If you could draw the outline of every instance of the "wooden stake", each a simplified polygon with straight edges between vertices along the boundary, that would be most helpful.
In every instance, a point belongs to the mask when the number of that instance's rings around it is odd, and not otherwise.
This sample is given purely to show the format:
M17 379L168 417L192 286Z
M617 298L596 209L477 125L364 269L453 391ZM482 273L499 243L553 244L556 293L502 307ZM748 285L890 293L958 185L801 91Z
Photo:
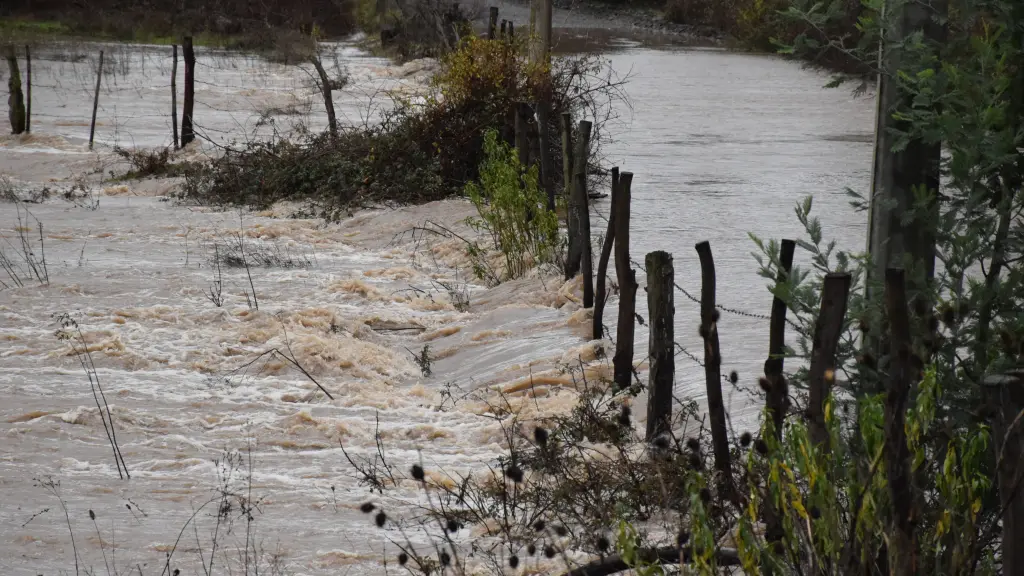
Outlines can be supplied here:
M93 146L99 95L102 75L104 52L101 50L99 54L99 60L96 84L95 89L89 140L89 149L92 150Z
M822 292L821 308L816 322L809 371L809 393L808 408L810 436L813 444L827 446L828 438L824 412L824 406L831 384L834 380L835 356L843 328L851 279L849 274L831 273L826 275Z
M31 128L32 93L32 74L30 49L29 45L25 45L26 61L26 105L25 128L25 133L31 133Z
M787 396L787 386L783 375L786 319L787 305L782 299L777 296L773 298L771 311L768 358L764 365L764 374L769 383L770 388L766 396L766 406L772 416L773 430L776 439L780 439L782 434L782 426L785 415ZM777 285L787 279L792 266L796 243L792 240L782 240L779 261L780 266L776 278Z
M635 272L631 267L629 252L629 235L631 188L633 173L623 172L620 176L616 202L615 225L615 242L614 246L615 262L620 294L617 329L616 351L613 359L615 388L619 390L627 388L632 384L635 317L635 302L637 286Z
M573 163L574 175L573 201L570 206L570 218L574 218L578 221L575 249L578 253L583 276L583 308L592 308L594 303L592 250L589 207L589 199L587 189L587 171L589 155L589 147L592 124L588 121L580 121L578 132L580 136L576 144L576 149ZM574 252L574 247L570 239L570 258Z
M615 235L615 218L619 181L619 167L613 167L611 171L612 177L612 183L610 199L610 207L607 230L600 255L596 280L595 306L593 320L593 329L592 338L596 340L604 337L603 313L607 298L606 283L607 269L613 247Z
M171 112L172 122L172 135L174 148L178 150L179 146L178 124L177 117L177 105L176 82L178 62L178 47L176 43L172 47L172 64L171 87L172 113Z
M494 40L496 36L496 31L499 12L499 8L495 6L491 6L489 9L488 34L488 39ZM502 32L504 32L504 22L502 25Z
M646 436L648 442L652 441L655 437L671 428L671 421L674 380L674 271L672 257L669 253L662 251L647 253L645 260L648 282L647 287L650 336L649 337L649 358L650 364L648 394L648 406Z
M184 80L185 80L183 109L181 127L181 146L183 148L193 141L195 137L193 121L194 101L194 87L195 57L193 45L193 40L191 36L185 36L183 39L183 53L185 69Z
M702 281L701 300L701 321L700 332L704 341L704 357L707 397L716 469L720 471L725 478L731 478L731 466L727 431L726 414L722 390L721 367L721 357L717 327L718 313L716 306L716 276L713 258L709 242L705 241L695 245L700 260Z
M562 161L563 175L563 195L567 198L570 196L572 188L573 158L572 157L573 144L572 133L572 121L571 114L567 112L563 112L561 116Z

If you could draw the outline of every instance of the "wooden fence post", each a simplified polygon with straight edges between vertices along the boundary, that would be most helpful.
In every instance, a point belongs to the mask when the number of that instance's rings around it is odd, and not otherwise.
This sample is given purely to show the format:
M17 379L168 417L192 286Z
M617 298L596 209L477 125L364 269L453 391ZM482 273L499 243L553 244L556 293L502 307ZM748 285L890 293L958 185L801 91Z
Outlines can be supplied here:
M905 416L911 385L917 380L912 361L910 323L904 273L902 269L888 268L885 275L885 300L890 329L890 360L888 372L888 387L884 409L885 427L885 452L891 503L896 533L890 544L890 550L895 561L892 574L899 576L911 576L914 572L916 550L913 531L913 494L909 452L905 429Z
M553 162L551 156L550 127L550 102L543 96L537 103L537 116L539 137L540 175L540 184L546 193L548 202L547 209L553 213L556 209L556 198L554 185L551 172Z
M173 145L175 149L179 148L178 122L177 119L177 108L176 81L178 62L178 47L176 43L172 47L172 72L171 77L172 125L172 129Z
M499 12L499 8L495 6L491 6L489 9L488 32L488 39L494 40L496 37L496 31ZM504 21L502 24L502 32L504 32Z
M565 270L565 276L567 280L572 278L579 273L583 264L584 250L584 218L589 223L589 215L587 211L587 197L583 189L583 200L580 199L578 176L582 172L584 189L586 175L586 154L588 149L591 125L589 121L579 121L578 136L572 162L573 170L569 178L567 224L568 246Z
M32 91L32 76L31 59L30 46L26 44L25 46L26 60L26 104L25 127L25 132L30 134L31 130Z
M572 121L570 113L564 112L561 116L562 161L563 183L563 194L567 199L571 193L572 187L572 174L573 170L572 159Z
M587 189L587 171L589 156L589 147L591 131L591 122L581 120L579 128L580 137L578 141L574 162L574 185L573 194L575 198L575 216L578 220L578 245L581 250L580 257L583 276L583 308L592 308L594 304L593 264L589 204L589 197Z
M530 150L527 118L524 108L524 104L518 102L513 103L514 111L514 139L520 165L521 169L525 170L529 168L530 156Z
M824 405L830 386L834 379L835 359L839 341L842 334L851 280L851 275L844 273L831 273L826 275L822 291L822 302L815 326L809 371L809 402L808 411L811 442L815 445L827 445L828 437L824 413Z
M675 342L674 337L674 273L672 257L669 253L662 251L647 253L645 260L648 281L647 290L650 335L649 340L649 359L650 365L649 376L646 438L649 443L658 435L670 429L673 399Z
M183 39L184 75L185 84L182 120L181 125L181 147L185 147L194 140L195 136L194 131L193 119L194 103L194 87L195 57L193 45L193 40L191 36L185 36Z
M635 304L637 285L634 271L631 267L629 252L629 233L632 172L623 172L620 176L617 193L615 221L615 241L614 246L616 270L620 296L617 326L616 351L613 359L615 388L619 390L627 388L631 385L633 372L634 331L635 327Z
M712 252L708 240L694 245L700 259L702 281L701 298L701 318L700 333L704 341L704 358L707 395L715 462L715 466L727 479L731 477L731 466L727 431L726 414L722 390L721 367L721 356L717 328L718 312L716 308L716 276Z
M104 56L104 52L101 50L99 54L99 60L96 84L95 88L90 131L89 144L89 149L92 150L93 146L99 95L101 83Z
M1004 373L991 375L984 379L983 384L993 415L993 440L997 457L996 470L1000 506L1003 510L1002 523L1002 543L1024 542L1024 470L1024 419L1018 420L1024 412L1024 367L1019 366ZM1007 576L1024 576L1024 549L1020 545L1004 545L1002 559L1003 574Z
M607 230L600 255L596 280L596 288L593 321L593 331L592 338L596 340L604 337L603 313L607 298L606 284L607 280L607 269L613 247L615 235L615 218L619 181L619 167L611 168L612 182L610 200L610 207Z
M6 58L10 74L8 82L9 94L8 102L9 110L9 117L12 134L21 134L25 128L25 114L24 98L21 83L21 77L18 66L15 47L11 44L6 46Z
M770 386L766 396L766 405L772 416L773 429L776 439L781 439L783 422L785 414L787 395L787 388L783 377L785 336L787 305L781 298L775 296L772 303L769 342L769 355L764 366L764 374ZM779 262L780 266L776 279L777 284L785 281L791 271L795 249L795 241L783 239L781 243Z
M508 38L510 42L514 41L515 33L515 29L514 22L509 20L508 25Z
M500 37L504 39L506 37L507 33L507 26L508 22L507 20L503 20L501 21L500 30Z

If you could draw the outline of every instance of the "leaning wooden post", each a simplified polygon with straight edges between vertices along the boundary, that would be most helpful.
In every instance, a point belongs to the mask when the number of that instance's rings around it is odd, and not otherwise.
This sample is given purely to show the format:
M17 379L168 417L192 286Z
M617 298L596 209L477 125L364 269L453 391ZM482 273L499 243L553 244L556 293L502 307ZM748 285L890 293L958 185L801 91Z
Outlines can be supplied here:
M185 147L195 139L194 131L193 119L194 103L194 85L195 57L193 45L193 41L191 36L185 36L183 40L183 53L185 70L184 79L185 83L184 90L184 96L182 120L181 125L181 146Z
M895 561L892 574L899 576L911 576L914 572L916 549L914 542L913 497L910 455L905 430L905 417L911 385L918 380L912 361L910 323L904 273L902 269L888 268L885 274L885 300L890 329L890 360L888 372L888 384L884 409L885 433L884 448L893 517L896 530L890 543L890 551Z
M583 278L583 308L592 308L594 304L593 269L591 233L590 223L589 198L587 188L587 171L589 156L589 147L592 124L588 121L581 121L579 127L580 136L577 143L574 161L574 186L573 191L574 203L574 210L570 210L570 215L578 220L577 242Z
M102 75L104 52L101 50L99 54L99 60L96 84L95 88L90 131L89 144L89 149L92 150L93 146L99 95Z
M172 47L172 73L171 78L172 124L172 130L173 144L175 149L179 148L178 124L177 117L177 108L176 81L178 62L178 47L176 43Z
M844 273L831 273L826 275L823 286L821 307L815 326L809 371L809 398L808 403L809 429L811 440L814 445L828 445L828 433L825 420L825 401L834 378L837 348L843 329L851 280L851 275Z
M504 39L506 37L507 33L507 28L508 22L507 20L503 20L501 21L500 30L500 37Z
M25 47L26 59L26 104L25 127L25 132L30 134L31 130L32 89L32 73L30 47L26 43Z
M704 359L707 397L714 453L715 467L727 478L731 478L731 468L727 429L726 414L722 390L721 368L721 358L717 328L718 312L716 305L716 276L712 252L708 240L694 245L700 260L702 280L701 301L701 318L700 333L704 341Z
M616 352L613 358L615 388L619 390L627 388L631 385L633 372L633 361L635 318L635 302L637 287L635 272L631 267L629 252L629 233L632 172L623 172L620 176L616 202L615 225L615 240L614 247L616 271L620 294L617 328Z
M496 36L497 23L499 14L499 8L495 6L491 6L489 9L488 32L488 39L494 40ZM502 24L502 32L504 32L504 21Z
M1000 506L1003 510L1002 523L1002 543L1024 542L1024 492L1024 441L1024 419L1020 416L1024 410L1024 366L1019 366L1004 373L991 375L985 378L983 383L993 415L993 437L996 457L996 473ZM1003 548L1002 562L1003 574L1010 576L1024 576L1024 547L1010 545Z
M769 354L764 366L764 373L769 386L766 397L766 407L771 415L774 436L777 440L781 438L788 391L783 375L784 367L785 334L787 305L780 297L774 296L771 311L769 342ZM781 243L779 259L779 267L776 278L777 285L787 280L792 267L795 248L795 241L783 239Z
M603 313L607 298L606 284L607 278L607 269L611 254L615 236L615 230L614 226L619 182L619 167L613 167L611 171L612 177L612 183L610 199L610 209L608 219L608 225L599 260L596 282L595 305L593 319L593 327L592 338L596 340L604 337Z
M562 162L563 182L563 195L568 198L572 189L572 172L573 168L572 161L572 121L570 113L564 111L561 115Z
M648 442L652 441L655 437L671 428L671 420L674 379L674 271L672 257L669 253L662 251L647 253L645 260L648 281L647 288L649 329L649 366L648 406L646 436Z

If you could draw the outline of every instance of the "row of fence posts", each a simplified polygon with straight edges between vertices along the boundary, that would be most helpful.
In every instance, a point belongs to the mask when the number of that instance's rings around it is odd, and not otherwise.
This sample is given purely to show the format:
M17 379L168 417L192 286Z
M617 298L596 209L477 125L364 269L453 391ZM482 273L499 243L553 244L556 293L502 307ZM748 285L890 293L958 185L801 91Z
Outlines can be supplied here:
M596 282L592 271L587 173L591 123L580 120L573 135L570 115L562 114L563 194L567 195L568 255L564 270L567 280L583 273L583 307L594 309L592 335L595 340L610 335L603 323L609 261L614 256L619 295L613 371L616 390L629 387L637 377L633 362L637 283L629 251L631 189L633 174L612 167L609 221L598 263ZM885 411L887 426L886 465L890 475L889 487L898 528L911 529L912 508L910 464L903 424L909 395L920 376L909 360L910 338L909 308L904 270L890 267L885 274L884 291L889 328L890 364L887 377ZM669 430L672 414L676 348L675 337L675 270L672 254L656 250L645 256L649 334L648 402L646 436L649 441ZM829 273L824 280L820 305L813 329L808 379L808 405L805 413L812 442L826 447L830 441L826 423L825 406L835 380L837 351L844 331L852 277L847 273ZM701 269L700 331L704 344L703 364L715 466L724 478L731 478L732 465L724 399L718 326L720 309L716 301L716 271L710 242L704 241L695 245ZM768 385L765 402L773 436L781 441L784 418L790 408L788 388L783 374L787 304L777 296L773 299L769 322L769 345L763 373ZM993 426L999 454L1024 454L1024 433L1013 423L1024 408L1024 370L990 378L985 382L996 414ZM1007 511L1003 523L1003 542L1024 542L1024 498L1013 498L1024 463L1001 467L999 474L1000 499ZM785 282L792 269L796 242L786 239L781 241L777 282ZM766 536L771 542L783 538L781 515L769 508L765 510ZM1004 567L1017 567L1004 573L1019 575L1024 568L1024 552L1005 550ZM517 125L516 146L529 146L526 139L517 136L526 124L520 121Z
M171 101L172 137L175 149L182 147L193 141L195 137L193 124L195 55L191 36L184 36L183 41L183 54L185 61L185 82L184 105L181 122L181 137L179 142L177 110L177 89L178 45L172 45ZM17 71L17 58L13 47L9 48L7 57L11 75L9 88L12 94L11 113L12 133L17 134L31 132L32 107L32 63L30 46L25 45L26 68L25 87L25 101L21 103L14 101L21 93L20 76ZM89 149L93 150L104 64L104 51L100 50L99 55L90 124ZM24 117L20 117L23 103Z

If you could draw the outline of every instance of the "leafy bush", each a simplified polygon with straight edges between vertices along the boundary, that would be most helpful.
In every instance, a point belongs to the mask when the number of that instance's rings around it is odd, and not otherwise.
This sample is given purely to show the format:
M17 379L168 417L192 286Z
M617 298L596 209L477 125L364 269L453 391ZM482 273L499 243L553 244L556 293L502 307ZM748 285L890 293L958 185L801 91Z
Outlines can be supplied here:
M477 209L481 218L470 221L474 227L487 231L493 239L495 249L503 254L505 265L505 279L519 278L533 265L552 262L559 242L557 215L546 209L547 195L538 185L538 171L535 165L525 169L520 163L516 152L503 142L499 142L496 131L490 130L485 134L484 145L485 158L480 169L480 184L470 183L466 185L465 192ZM486 278L485 269L476 269L477 277Z

